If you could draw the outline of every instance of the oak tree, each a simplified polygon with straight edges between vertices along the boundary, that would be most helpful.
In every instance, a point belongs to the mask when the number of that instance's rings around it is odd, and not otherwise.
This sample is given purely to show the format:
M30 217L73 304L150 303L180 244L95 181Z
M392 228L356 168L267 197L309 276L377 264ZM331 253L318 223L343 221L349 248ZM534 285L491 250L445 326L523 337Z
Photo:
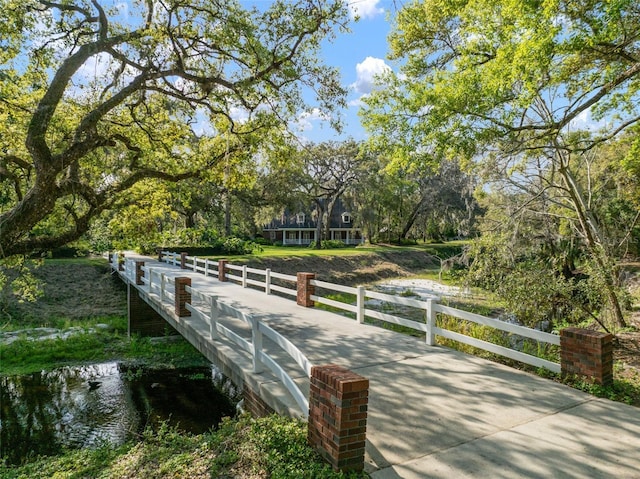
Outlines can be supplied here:
M0 258L52 248L79 238L99 213L117 206L125 192L144 179L179 180L199 177L228 154L225 137L254 135L254 141L237 141L238 145L255 145L259 138L285 131L287 122L313 102L327 113L344 102L344 95L336 70L323 64L318 53L321 42L346 26L348 15L344 2L319 0L275 1L266 8L244 9L239 2L226 0L149 0L118 2L107 0L0 0ZM307 87L316 94L309 98Z
M375 146L389 150L398 162L419 161L426 151L434 158L448 156L485 169L499 171L515 185L533 173L562 195L561 204L602 278L615 323L625 325L618 295L616 256L595 214L577 174L588 152L599 145L605 144L640 122L640 9L636 0L543 1L537 0L417 0L405 5L399 12L390 40L392 57L403 60L402 75L389 75L384 79L387 89L375 91L367 100L366 123L376 134L371 141ZM574 134L585 129L593 130L591 135ZM636 137L633 144L640 145L640 138Z

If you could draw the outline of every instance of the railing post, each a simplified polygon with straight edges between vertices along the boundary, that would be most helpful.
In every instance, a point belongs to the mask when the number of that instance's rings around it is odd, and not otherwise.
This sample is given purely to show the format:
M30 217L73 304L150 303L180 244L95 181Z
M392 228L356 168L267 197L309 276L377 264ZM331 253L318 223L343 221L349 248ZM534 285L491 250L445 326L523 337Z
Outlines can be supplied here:
M209 273L209 260L205 258L204 267L204 273L205 277L208 277Z
M161 278L160 283L160 302L163 303L165 298L166 278L166 277L165 273L160 273Z
M315 273L305 273L297 272L297 304L306 307L313 307L315 304L313 300L311 300L311 296L315 294L315 286L311 285L311 280L315 279Z
M242 287L245 288L247 287L247 267L248 266L244 265L242 267Z
M436 314L434 306L434 300L430 298L427 299L426 316L426 325L427 329L426 334L426 344L432 347L435 343L435 335L433 331L435 324L435 320Z
M265 274L265 292L268 296L269 295L271 290L271 271L270 269L266 269Z
M561 371L563 375L574 374L589 378L601 385L611 385L613 381L613 338L612 334L572 327L560 330L560 341Z
M143 266L144 268L145 262L143 261L135 261L135 284L138 285L143 285L144 283L143 279L144 275Z
M193 271L196 272L197 272L197 256L194 256L193 259Z
M226 266L228 262L227 260L222 259L218 261L218 273L219 271L218 277L219 281L223 282L227 282L228 280L227 276L226 275Z
M186 286L191 286L191 277L175 277L175 314L179 317L187 317L191 316L191 312L186 308L186 304L191 302L191 294L186 291Z
M252 335L253 357L253 373L261 373L263 369L262 363L260 360L260 354L262 351L262 332L260 331L258 326L259 322L251 316Z
M217 301L215 296L209 296L210 308L210 338L213 340L218 338L216 323L217 317L217 306L216 301Z
M358 323L363 324L365 319L365 286L357 286L357 319Z
M180 268L182 269L186 269L186 261L188 254L187 252L181 252L180 255Z
M154 272L152 268L151 267L147 267L148 279L149 294L151 294L153 291L153 282Z
M361 471L364 467L369 385L369 380L341 366L333 365L311 367L308 430L308 442L314 448L330 463L335 470L348 471Z

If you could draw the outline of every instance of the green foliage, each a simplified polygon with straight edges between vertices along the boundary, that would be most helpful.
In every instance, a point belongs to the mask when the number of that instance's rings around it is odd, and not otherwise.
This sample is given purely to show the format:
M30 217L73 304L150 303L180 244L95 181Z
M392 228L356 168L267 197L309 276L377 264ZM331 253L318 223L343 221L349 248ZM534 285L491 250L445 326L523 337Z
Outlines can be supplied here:
M640 377L636 374L635 378L623 380L614 379L613 384L605 386L596 383L591 379L580 376L566 376L561 379L562 382L576 389L581 390L597 397L605 398L614 401L637 405L640 404Z
M436 321L438 327L511 349L517 349L527 354L554 362L560 362L560 351L558 346L542 343L498 330L490 327L442 314L438 314ZM437 336L437 343L463 352L502 363L517 366L518 362L490 352L453 340Z
M255 242L237 237L219 237L216 232L208 229L183 229L171 234L164 234L157 245L169 250L175 250L188 251L192 248L202 249L202 252L196 254L205 255L248 255L262 251L262 246ZM152 251L155 251L155 245Z
M321 249L335 249L352 248L352 246L346 245L343 241L337 240L321 240ZM309 244L308 248L312 249L316 249L317 242L313 241Z
M189 479L195 477L269 477L275 479L292 479L307 478L328 479L365 478L366 474L345 474L333 471L306 442L307 430L303 421L277 416L254 419L246 414L236 419L224 418L218 429L205 434L195 435L183 433L165 423L154 429L146 428L139 442L116 447L106 443L95 449L84 449L66 452L60 456L36 458L16 468L0 462L0 475L7 479L38 479L64 477L88 477L104 479L167 477Z
M602 278L601 286L613 324L625 327L619 296L616 260L637 246L637 182L620 181L618 162L627 165L626 172L634 171L633 151L637 150L637 126L640 121L640 70L635 59L640 45L640 37L629 38L625 32L639 30L640 13L631 0L616 2L595 0L586 7L575 2L533 2L525 0L485 0L462 2L455 0L420 0L406 4L399 12L390 38L391 58L402 59L401 75L391 73L380 79L381 86L365 99L364 124L372 131L370 147L389 156L399 170L419 169L450 158L475 171L486 182L475 193L479 197L489 194L494 209L500 208L514 220L509 226L515 237L527 228L534 239L544 235L548 247L556 247L559 232L570 243L579 246ZM611 161L623 138L631 155ZM602 129L589 118L607 123ZM558 271L557 265L551 265L547 272ZM564 269L563 276L568 279L571 273ZM540 271L539 264L531 272Z
M577 284L584 285L584 280L565 279L560 272L549 265L545 258L524 249L520 250L502 242L499 236L485 234L470 250L471 265L464 279L472 285L494 293L496 298L517 320L530 327L534 327L541 321L576 323L585 320L585 311L601 306L600 302L591 304L578 294Z
M227 191L251 186L257 173L252 157L268 155L291 140L286 128L291 118L315 107L333 119L332 112L346 103L337 69L324 65L318 53L323 42L330 41L336 31L347 31L348 9L342 1L310 2L272 2L264 8L250 8L237 1L213 2L206 0L129 3L126 16L109 2L21 2L1 0L0 19L2 43L0 85L0 162L3 166L0 187L0 249L5 256L55 248L82 237L95 218L110 211L122 212L111 225L118 230L113 245L120 249L129 247L123 243L137 232L152 239L175 207L189 222L208 193L222 185ZM176 201L165 184L187 180L204 187L190 195L183 190ZM194 123L202 123L201 111L208 112L209 134L196 133ZM93 235L96 249L108 246L102 234ZM237 108L247 117L240 122L233 120ZM303 87L310 87L316 95L303 95Z
M38 260L32 260L22 257L15 256L8 258L0 258L0 319L12 318L10 303L14 297L19 303L36 301L43 294L42 287L42 282L34 276L33 271L43 263Z

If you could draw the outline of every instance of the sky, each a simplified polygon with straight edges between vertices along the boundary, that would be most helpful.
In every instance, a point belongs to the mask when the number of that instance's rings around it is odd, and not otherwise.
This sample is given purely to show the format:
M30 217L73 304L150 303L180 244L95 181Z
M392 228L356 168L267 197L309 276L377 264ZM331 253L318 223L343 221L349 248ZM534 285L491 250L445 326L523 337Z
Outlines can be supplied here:
M390 14L394 12L394 0L347 0L352 21L350 25L351 33L338 35L332 43L325 42L322 52L325 64L339 68L344 86L348 88L348 108L343 111L344 130L340 135L331 128L318 112L312 112L301 116L292 124L292 128L300 139L315 142L352 138L356 140L366 139L366 133L359 120L358 113L361 98L371 91L374 76L392 65L386 58L388 50L387 43L387 36L390 31ZM271 3L269 0L240 1L245 6ZM356 15L360 18L356 21Z

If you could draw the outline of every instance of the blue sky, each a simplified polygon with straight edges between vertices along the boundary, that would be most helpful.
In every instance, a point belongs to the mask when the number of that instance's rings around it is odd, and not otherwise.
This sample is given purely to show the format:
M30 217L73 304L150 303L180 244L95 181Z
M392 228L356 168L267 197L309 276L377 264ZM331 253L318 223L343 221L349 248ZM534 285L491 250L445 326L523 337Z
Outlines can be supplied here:
M339 35L332 43L326 42L323 48L324 63L338 67L341 73L343 85L349 89L348 99L349 107L342 112L345 128L339 136L317 112L311 112L297 119L292 126L300 138L311 141L340 140L349 137L359 140L365 139L366 134L359 121L358 112L361 97L370 92L374 75L392 66L386 58L387 50L387 36L390 30L389 16L395 12L393 0L348 0L352 21L350 25L351 33ZM267 5L271 0L243 0L242 5ZM359 21L353 20L357 14Z

